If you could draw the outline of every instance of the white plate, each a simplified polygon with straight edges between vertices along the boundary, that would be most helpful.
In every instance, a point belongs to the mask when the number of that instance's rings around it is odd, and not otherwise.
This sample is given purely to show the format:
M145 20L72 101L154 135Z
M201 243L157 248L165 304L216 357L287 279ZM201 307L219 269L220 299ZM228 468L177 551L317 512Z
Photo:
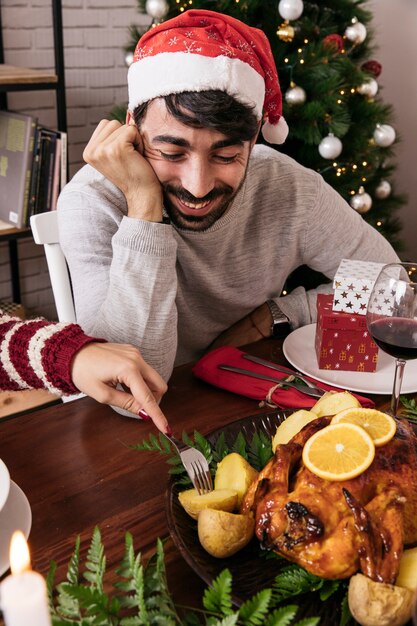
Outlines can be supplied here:
M3 508L0 513L0 576L8 570L9 566L9 555L10 543L12 535L15 530L21 530L27 539L29 535L32 521L32 515L30 505L26 496L19 486L11 480L9 496Z
M360 372L319 369L314 345L316 324L311 324L297 329L284 339L283 349L284 355L294 368L324 383L345 389L362 393L383 394L391 395L393 385L395 365L395 359L380 350L376 372ZM401 393L413 393L417 391L417 358L406 363Z
M8 498L10 487L10 476L7 467L0 458L0 512Z

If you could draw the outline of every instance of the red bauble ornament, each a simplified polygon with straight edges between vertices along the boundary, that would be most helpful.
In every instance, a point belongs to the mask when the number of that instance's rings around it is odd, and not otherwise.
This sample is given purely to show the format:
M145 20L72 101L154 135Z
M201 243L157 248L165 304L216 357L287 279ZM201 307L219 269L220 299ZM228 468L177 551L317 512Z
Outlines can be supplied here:
M335 52L341 52L342 49L343 51L344 46L344 42L342 36L338 34L331 34L326 36L323 40L323 42L324 46L330 49Z
M380 75L382 70L382 66L378 61L374 60L370 60L362 64L361 69L371 74L376 78Z

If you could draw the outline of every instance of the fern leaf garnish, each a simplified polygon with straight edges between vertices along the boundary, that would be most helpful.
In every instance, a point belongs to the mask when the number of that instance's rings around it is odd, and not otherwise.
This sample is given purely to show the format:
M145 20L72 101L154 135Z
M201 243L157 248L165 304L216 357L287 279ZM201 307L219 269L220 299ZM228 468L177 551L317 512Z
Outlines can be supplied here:
M289 626L292 622L298 610L298 607L294 605L290 605L276 609L266 618L265 622L265 626Z
M401 412L401 415L405 417L410 421L417 424L417 404L415 399L409 399L405 396L400 396L400 400L405 409L405 410Z
M309 573L302 568L296 565L289 565L288 567L284 567L276 577L273 586L274 601L278 603L285 599L312 591L316 591L322 588L325 581L321 578Z
M213 461L217 464L229 453L229 449L225 439L225 433L222 431L219 436L212 451L213 457Z
M106 564L106 559L104 555L104 547L101 541L101 534L99 528L95 526L92 539L87 555L87 559L85 564L86 570L83 574L84 578L91 583L91 586L101 592L103 591L103 580Z
M248 460L247 446L247 442L242 432L239 432L232 447L232 452L235 452L240 455L247 460Z
M348 597L347 593L346 593L341 603L341 615L340 619L339 626L348 626L353 618L349 608L348 601Z
M264 432L260 431L255 433L249 446L248 459L250 464L259 471L264 468L267 463L272 457L272 447L271 438L267 436Z
M220 613L225 616L233 614L231 594L232 582L232 577L229 570L225 568L219 575L212 583L212 584L204 593L203 600L203 604L206 609L215 613Z
M270 606L271 596L271 589L264 589L243 604L239 611L239 617L252 626L263 626L265 623L265 618Z

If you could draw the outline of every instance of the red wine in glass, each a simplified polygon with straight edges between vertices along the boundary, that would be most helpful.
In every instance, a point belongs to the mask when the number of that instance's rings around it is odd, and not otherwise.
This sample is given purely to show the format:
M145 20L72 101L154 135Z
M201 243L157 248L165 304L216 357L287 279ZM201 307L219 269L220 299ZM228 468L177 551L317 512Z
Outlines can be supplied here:
M399 359L409 360L417 358L417 319L398 318L394 317L393 318L387 317L372 322L369 326L369 331L376 344L386 353Z
M404 368L407 360L417 358L417 263L400 263L385 264L376 280L369 299L366 313L368 330L373 339L381 350L394 357L396 361L391 406L391 411L395 417L398 410Z

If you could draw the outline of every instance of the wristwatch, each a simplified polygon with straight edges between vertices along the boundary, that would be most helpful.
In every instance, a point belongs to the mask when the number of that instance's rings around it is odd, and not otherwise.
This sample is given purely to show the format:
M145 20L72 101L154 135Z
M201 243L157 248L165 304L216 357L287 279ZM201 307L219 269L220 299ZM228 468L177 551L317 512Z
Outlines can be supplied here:
M280 338L284 337L289 333L291 329L288 318L280 309L274 300L267 300L266 303L268 306L273 320L271 326L271 336L275 338Z

